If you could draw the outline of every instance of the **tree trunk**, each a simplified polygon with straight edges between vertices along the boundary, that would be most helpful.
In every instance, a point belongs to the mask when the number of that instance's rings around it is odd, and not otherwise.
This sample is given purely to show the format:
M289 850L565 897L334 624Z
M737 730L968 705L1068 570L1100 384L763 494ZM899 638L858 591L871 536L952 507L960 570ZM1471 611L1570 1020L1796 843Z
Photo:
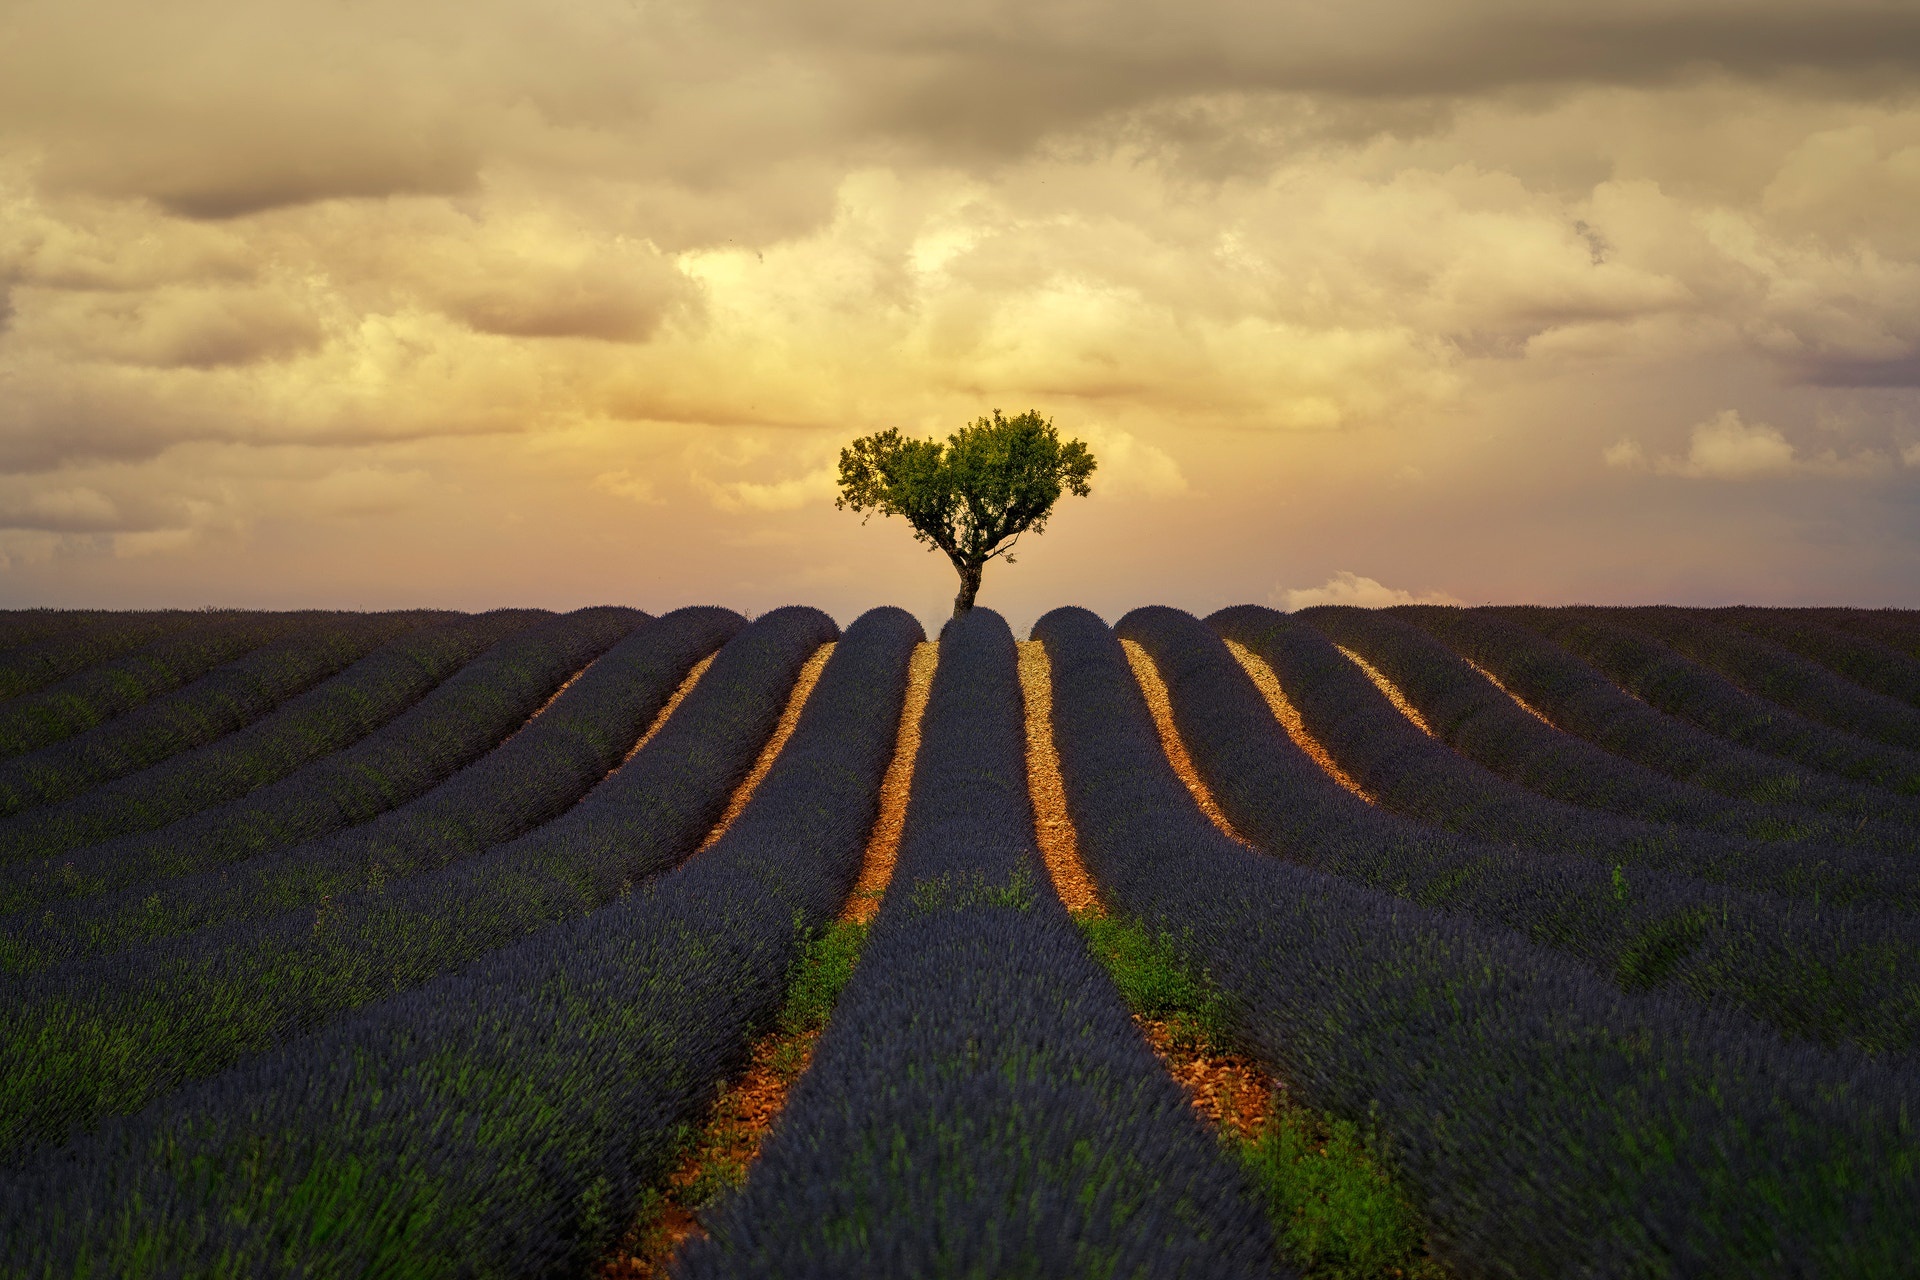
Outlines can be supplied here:
M980 585L984 565L980 563L965 563L955 565L960 577L960 588L954 600L954 616L959 617L973 607Z

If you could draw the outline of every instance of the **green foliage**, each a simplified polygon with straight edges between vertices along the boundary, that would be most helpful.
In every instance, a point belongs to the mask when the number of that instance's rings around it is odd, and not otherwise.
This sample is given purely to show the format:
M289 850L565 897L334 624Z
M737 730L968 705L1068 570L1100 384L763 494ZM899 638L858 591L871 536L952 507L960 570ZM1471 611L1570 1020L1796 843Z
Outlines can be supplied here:
M1291 1103L1277 1094L1266 1124L1253 1139L1229 1138L1265 1201L1283 1250L1309 1280L1351 1280L1396 1275L1420 1280L1445 1274L1423 1255L1423 1228L1409 1195L1394 1181L1377 1121L1361 1125ZM1082 910L1073 916L1093 954L1110 974L1132 1013L1165 1022L1177 1047L1211 1055L1234 1051L1230 1005L1208 975L1189 966L1173 936L1153 933L1140 921Z
M863 922L840 920L829 925L807 943L792 972L786 1001L779 1016L779 1030L788 1035L800 1035L823 1027L842 990L850 979L868 934L869 926Z
M1241 1144L1243 1162L1267 1201L1283 1250L1307 1277L1360 1280L1364 1277L1439 1275L1439 1269L1421 1256L1422 1232L1419 1216L1407 1195L1390 1176L1378 1124L1362 1126L1295 1106L1277 1106L1256 1141Z
M1073 915L1094 956L1107 969L1130 1009L1136 1014L1165 1022L1177 1045L1212 1053L1232 1051L1231 1021L1226 1001L1208 977L1189 968L1169 935L1154 935L1139 921L1083 910Z
M1061 441L1052 422L1031 411L1006 419L997 409L948 437L947 442L907 439L893 428L854 440L840 452L838 508L849 508L864 515L903 516L916 539L947 554L962 579L956 615L971 607L985 562L1000 555L1013 564L1013 549L1023 532L1041 533L1063 489L1081 497L1090 494L1088 479L1098 464L1081 440Z
M857 964L870 928L868 923L838 919L808 938L789 972L787 994L776 1021L783 1039L768 1063L789 1084L801 1073L809 1042L804 1037L823 1028ZM729 1153L736 1147L723 1127L695 1177L678 1195L685 1207L697 1211L708 1208L726 1194L744 1185L749 1170L746 1160ZM657 1217L659 1206L657 1192L651 1212ZM698 1140L688 1138L689 1151ZM649 1220L643 1206L642 1224Z
M680 1200L687 1209L697 1211L710 1207L723 1195L744 1185L747 1174L747 1164L743 1159L730 1155L712 1154L703 1162L695 1176L680 1193Z
M1662 984L1699 944L1712 918L1704 908L1692 908L1657 921L1640 931L1623 950L1616 965L1615 977L1622 989L1630 991L1649 989Z
M978 869L969 877L944 873L936 877L916 880L911 889L909 903L914 914L961 910L977 906L999 906L1028 912L1035 902L1033 878L1026 869L1016 869L1005 884L992 884Z

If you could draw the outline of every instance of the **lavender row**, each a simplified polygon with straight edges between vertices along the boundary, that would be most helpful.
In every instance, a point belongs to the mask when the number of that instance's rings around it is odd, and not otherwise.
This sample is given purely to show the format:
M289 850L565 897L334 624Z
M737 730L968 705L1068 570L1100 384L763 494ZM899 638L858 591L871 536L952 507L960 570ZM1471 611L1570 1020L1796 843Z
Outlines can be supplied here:
M1172 773L1114 634L1085 610L1056 610L1035 625L1054 665L1056 742L1082 853L1110 904L1166 934L1233 999L1246 1043L1311 1105L1383 1125L1398 1169L1422 1201L1442 1254L1467 1273L1496 1275L1899 1274L1920 1244L1912 1074L1856 1053L1789 1044L1740 1015L1654 994L1626 994L1580 965L1504 930L1433 910L1241 847L1211 827Z
M519 615L533 625L519 627L398 716L360 739L230 803L187 816L164 827L112 839L73 852L0 869L5 903L46 902L97 896L130 886L207 871L302 843L371 819L424 793L501 743L578 671L623 636L642 615L623 609L589 609L562 616ZM19 906L5 924L19 925ZM8 966L0 948L0 971Z
M181 628L118 658L0 706L0 757L10 757L45 747L125 713L268 644L311 627L339 620L340 614L308 613L246 613L224 616L210 615L206 623Z
M1776 704L1817 723L1911 752L1920 751L1920 709L1871 691L1784 646L1740 627L1721 610L1642 607L1609 610L1609 617L1665 643L1700 664L1727 677L1744 692Z
M72 636L88 628L100 626L125 615L105 610L38 608L0 610L0 665L21 650L59 637Z
M50 1140L73 1124L131 1110L172 1082L201 1077L305 1027L425 979L525 934L594 907L685 857L716 821L774 726L799 667L834 627L814 610L786 609L768 615L731 641L662 731L630 762L560 818L487 852L383 884L364 872L316 906L240 920L204 932L36 975L14 986L18 1033L0 1042L0 1152ZM601 676L593 696L656 711L687 668L744 625L729 610L683 609L624 642L580 680Z
M357 826L229 866L144 883L0 920L0 958L9 972L30 972L79 957L104 954L157 939L276 915L429 870L516 837L566 810L618 765L694 663L724 643L744 622L729 610L682 610L673 625L652 636L659 623L644 626L589 665L541 714L501 745L416 798ZM782 683L768 693L778 715L778 698L831 621L818 614L782 628L791 657Z
M1802 831L1823 839L1897 852L1912 848L1920 822L1920 801L1840 778L1726 740L1625 693L1608 678L1548 638L1490 610L1412 606L1391 611L1427 631L1462 656L1482 666L1558 728L1686 784L1759 805L1793 807L1774 828L1782 835Z
M185 1274L577 1274L617 1238L644 1189L667 1174L680 1127L697 1119L717 1084L743 1063L752 1033L772 1018L806 937L829 920L851 889L894 742L910 652L921 631L911 617L891 608L864 615L840 641L784 750L744 811L712 848L605 908L544 930L170 1097L35 1160L0 1183L0 1271L29 1278Z
M236 616L230 611L206 612L170 611L137 612L90 611L75 617L71 626L38 626L30 628L22 643L0 654L0 699L14 699L111 660L173 632L220 623Z
M1814 612L1836 628L1872 638L1911 657L1920 658L1920 610L1890 609L1821 609Z
M265 645L121 716L40 749L0 762L0 816L71 797L91 787L228 735L339 672L381 646L433 620L427 613L337 614Z
M1151 608L1121 619L1120 632L1150 650L1172 690L1175 717L1198 766L1230 819L1266 850L1405 898L1519 932L1537 943L1568 954L1628 991L1665 986L1703 1001L1735 1007L1793 1037L1914 1056L1920 1048L1920 924L1911 915L1872 905L1840 907L1710 884L1674 871L1661 848L1627 849L1619 860L1593 858L1540 839L1528 844L1471 838L1376 809L1336 786L1288 740L1246 676L1210 631L1178 611ZM1213 623L1285 670L1287 632L1266 633L1248 609L1216 615Z
M1845 629L1846 615L1870 617L1873 611L1852 609L1836 617L1836 610L1737 608L1715 611L1732 623L1818 664L1869 690L1920 708L1920 658L1870 633Z
M737 1276L1249 1276L1273 1273L1274 1239L1253 1194L1152 1054L1050 888L1037 850L1025 772L1023 714L1012 638L999 616L977 607L944 631L893 882L815 1054L741 1193L708 1218L709 1239L690 1244L676 1273L691 1280Z
M1297 685L1310 731L1383 802L1410 815L1492 839L1567 849L1590 856L1648 863L1739 886L1830 900L1909 904L1920 881L1914 829L1888 824L1850 829L1829 816L1778 806L1757 806L1689 786L1539 722L1428 634L1397 618L1356 610L1309 610L1298 620L1250 605L1219 615L1236 637L1267 636L1284 686ZM1431 738L1410 724L1327 639L1348 645L1392 681L1438 736ZM1838 841L1870 838L1868 848L1839 848ZM1831 837L1836 845L1813 843L1815 833Z
M1657 709L1732 742L1818 770L1908 796L1920 796L1920 755L1866 739L1808 720L1742 690L1726 678L1687 659L1666 644L1614 623L1605 609L1504 607L1492 611L1550 638L1594 666L1617 685Z
M350 746L420 700L463 665L528 622L525 614L503 612L479 615L453 615L406 632L334 676L230 734L99 785L63 801L0 819L0 916L46 899L19 896L20 886L31 882L38 868L4 864L46 858L117 837L150 830L240 797L332 752ZM71 789L113 759L114 724L0 766L0 777L18 793L56 794Z

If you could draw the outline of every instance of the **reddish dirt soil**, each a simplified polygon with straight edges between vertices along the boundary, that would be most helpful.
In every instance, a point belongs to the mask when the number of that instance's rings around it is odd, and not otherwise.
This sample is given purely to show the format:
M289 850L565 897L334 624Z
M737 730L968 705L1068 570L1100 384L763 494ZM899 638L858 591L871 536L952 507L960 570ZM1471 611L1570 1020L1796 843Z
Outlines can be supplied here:
M1020 674L1027 712L1029 786L1035 811L1037 836L1050 874L1068 909L1103 911L1092 880L1080 858L1075 833L1066 805L1052 732L1050 664L1043 647L1035 641L1019 645ZM1196 1111L1212 1127L1251 1137L1267 1117L1275 1083L1253 1061L1239 1054L1208 1054L1178 1035L1163 1021L1138 1017L1133 1019L1147 1041L1189 1097ZM1240 840L1199 779L1172 725L1165 689L1150 659L1137 645L1123 642L1153 713L1171 762L1208 815L1226 833Z
M781 716L748 775L735 789L723 815L699 846L700 851L707 849L720 839L750 801L754 792L764 779L795 728L806 703L835 647L833 642L820 645L807 660L799 672Z
M1325 749L1307 730L1300 714L1285 694L1269 664L1237 641L1227 640L1227 647L1251 679L1292 741L1342 787L1370 803L1376 800L1336 763Z
M1424 733L1431 737L1436 736L1430 725L1398 688L1380 671L1355 652L1342 646L1335 646L1347 658L1356 665L1394 706L1404 716Z
M1135 641L1123 640L1122 645L1150 710L1169 762L1206 816L1224 833L1246 847L1253 848L1253 844L1238 832L1220 809L1192 763L1173 720L1171 705L1166 689L1150 656Z
M1025 705L1028 778L1041 854L1057 892L1069 910L1102 909L1094 884L1079 856L1074 828L1067 810L1052 729L1050 661L1041 642L1029 641L1017 644L1019 674Z
M1463 657L1463 662L1486 679L1524 711L1550 727L1555 727L1550 719L1515 693L1488 670L1471 660Z
M1177 1082L1185 1089L1195 1110L1215 1130L1226 1130L1243 1139L1252 1140L1267 1119L1275 1086L1273 1080L1252 1060L1240 1054L1207 1054L1178 1039L1165 1022L1135 1016L1136 1023Z
M861 872L840 918L864 922L874 916L891 877L901 836L921 734L921 727L938 658L938 643L924 642L916 645L910 659L907 687L897 734L895 752L882 782L879 811L864 854Z
M572 675L523 721L505 741L509 741L537 719L554 704L565 691L578 681L588 668L583 667Z
M650 1280L668 1275L672 1256L686 1240L702 1233L694 1203L709 1188L743 1178L786 1100L789 1091L808 1065L818 1030L797 1035L769 1034L756 1041L746 1073L723 1088L701 1133L669 1179L664 1195L648 1207L613 1252L599 1263L593 1274L601 1280Z
M722 1087L700 1132L659 1195L643 1207L634 1225L593 1273L601 1280L650 1280L668 1275L674 1254L686 1240L701 1234L698 1205L716 1186L742 1181L784 1105L789 1091L808 1066L818 1030L798 1034L770 1033L756 1041L745 1073ZM861 873L841 919L865 921L874 915L893 871L938 652L937 643L920 643L913 651L894 754L883 780L879 814L864 853ZM725 817L701 848L717 839L746 803L791 734L833 646L826 645L812 656L801 674L780 721L750 776L736 791Z
M657 735L713 662L717 654L709 654L694 665L653 719L645 731L620 761L622 765L630 761Z

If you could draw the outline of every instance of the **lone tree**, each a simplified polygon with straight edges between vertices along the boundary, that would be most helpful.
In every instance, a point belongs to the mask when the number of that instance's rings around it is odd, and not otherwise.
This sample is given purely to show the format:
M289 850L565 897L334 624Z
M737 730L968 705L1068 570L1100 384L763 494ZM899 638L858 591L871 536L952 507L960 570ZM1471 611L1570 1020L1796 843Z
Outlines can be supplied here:
M1087 446L1077 439L1062 443L1051 421L1032 411L1007 419L997 409L948 437L947 442L906 439L894 428L857 439L840 451L838 508L905 517L917 540L944 551L961 577L953 614L958 616L973 607L986 562L1000 555L1013 564L1012 551L1023 532L1041 533L1064 488L1081 497L1091 493L1087 481L1097 464Z

